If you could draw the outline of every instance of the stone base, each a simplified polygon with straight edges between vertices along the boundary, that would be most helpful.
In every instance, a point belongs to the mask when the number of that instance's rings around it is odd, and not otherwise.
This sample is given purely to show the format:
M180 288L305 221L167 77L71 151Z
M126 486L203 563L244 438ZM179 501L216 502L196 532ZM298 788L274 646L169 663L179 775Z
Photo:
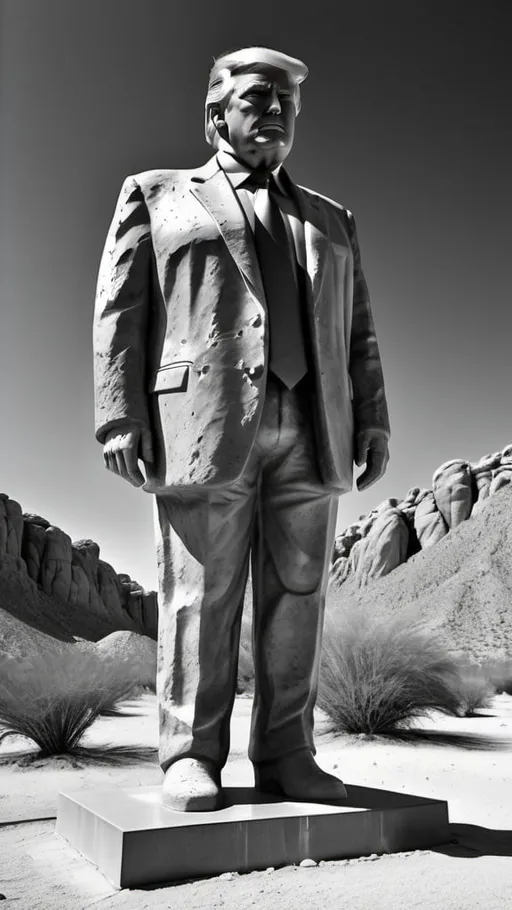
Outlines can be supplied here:
M287 801L249 788L225 788L226 806L222 810L205 813L182 813L165 808L161 802L161 787L80 791L59 794L56 832L96 866L117 887L134 887L218 874L229 871L245 872L296 863L308 858L318 861L424 848L449 842L447 802L357 786L347 786L348 799L338 803L325 804Z

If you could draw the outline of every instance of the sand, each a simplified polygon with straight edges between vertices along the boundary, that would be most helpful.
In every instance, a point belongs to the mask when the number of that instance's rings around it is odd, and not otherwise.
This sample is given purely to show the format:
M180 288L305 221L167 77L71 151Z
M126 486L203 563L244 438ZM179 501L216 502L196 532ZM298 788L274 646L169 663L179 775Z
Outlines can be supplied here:
M69 761L55 759L24 768L15 763L0 766L0 820L9 823L0 825L0 892L6 896L5 907L28 910L83 910L87 907L190 910L224 910L308 908L345 907L355 910L409 910L423 908L510 910L512 903L512 697L496 695L491 708L475 718L448 718L432 714L407 741L333 735L326 718L318 714L317 737L319 764L351 783L435 797L448 800L452 843L428 850L346 861L332 861L310 868L288 866L274 871L226 876L157 888L116 891L93 866L53 834L58 791L93 787L153 785L162 779L154 753L123 767L92 764L75 767ZM133 716L99 719L89 733L90 746L112 745L157 749L156 697L147 695L129 707ZM232 727L232 753L224 774L225 784L251 785L251 767L245 756L251 703L249 698L239 697L236 702ZM25 742L7 740L0 748L0 759L16 763Z

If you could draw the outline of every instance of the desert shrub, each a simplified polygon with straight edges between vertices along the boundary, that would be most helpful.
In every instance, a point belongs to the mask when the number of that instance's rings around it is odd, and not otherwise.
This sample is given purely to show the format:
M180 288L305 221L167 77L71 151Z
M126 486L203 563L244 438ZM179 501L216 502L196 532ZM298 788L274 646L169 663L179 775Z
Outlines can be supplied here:
M393 732L408 727L418 718L433 710L456 715L459 711L459 673L456 659L447 649L440 636L422 620L405 613L390 618L378 619L365 610L357 615L331 614L325 624L319 683L318 705L332 720L336 729L353 734L376 734Z
M83 735L101 713L112 709L121 701L131 696L138 684L131 661L106 661L90 651L71 649L51 656L36 654L28 660L19 660L4 655L0 656L0 742L8 735L19 735L30 738L40 749L40 756L64 754L76 754Z
M470 662L460 661L458 665L458 680L455 684L454 691L459 701L458 714L462 716L473 716L479 710L489 708L496 689L486 672L484 667Z

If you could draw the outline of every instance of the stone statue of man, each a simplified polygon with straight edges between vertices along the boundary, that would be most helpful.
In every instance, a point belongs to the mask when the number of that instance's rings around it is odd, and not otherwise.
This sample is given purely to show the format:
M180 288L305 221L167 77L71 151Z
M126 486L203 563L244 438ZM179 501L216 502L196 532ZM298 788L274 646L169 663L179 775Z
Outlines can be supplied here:
M176 810L215 810L222 805L221 771L228 757L230 720L236 689L241 616L250 560L252 569L255 684L249 751L257 788L295 799L336 801L347 796L342 781L319 768L314 759L313 723L327 575L334 539L338 497L353 486L353 462L367 467L357 482L360 490L382 477L388 460L389 422L379 353L352 213L340 204L294 183L282 164L291 150L306 64L281 52L250 46L216 58L210 74L206 102L206 138L215 153L204 166L187 170L163 169L143 172L125 179L107 240L99 273L94 328L97 439L103 444L106 468L155 495L159 580L158 705L164 804Z

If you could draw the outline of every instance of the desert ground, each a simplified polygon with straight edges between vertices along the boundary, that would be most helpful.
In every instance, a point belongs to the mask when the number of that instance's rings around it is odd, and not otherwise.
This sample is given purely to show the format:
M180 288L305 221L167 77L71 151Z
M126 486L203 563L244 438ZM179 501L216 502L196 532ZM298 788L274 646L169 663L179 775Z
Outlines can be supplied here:
M496 695L490 708L469 719L429 715L404 739L340 735L333 734L328 719L318 712L316 728L317 758L322 767L339 775L345 782L448 800L451 842L432 849L347 860L329 861L310 867L291 866L246 874L229 873L218 877L142 889L116 890L101 873L54 833L58 791L89 788L151 786L162 781L156 757L157 723L155 696L148 694L123 706L125 716L99 718L87 734L86 743L101 750L110 745L127 747L124 762L75 762L65 758L25 763L23 756L30 742L8 738L0 747L0 890L6 906L22 910L81 910L94 906L106 910L165 908L176 910L272 910L294 908L302 904L310 908L349 907L353 910L437 908L448 910L499 909L512 907L512 696ZM236 701L232 725L232 751L223 775L225 785L252 786L251 767L246 757L251 699L241 695Z

